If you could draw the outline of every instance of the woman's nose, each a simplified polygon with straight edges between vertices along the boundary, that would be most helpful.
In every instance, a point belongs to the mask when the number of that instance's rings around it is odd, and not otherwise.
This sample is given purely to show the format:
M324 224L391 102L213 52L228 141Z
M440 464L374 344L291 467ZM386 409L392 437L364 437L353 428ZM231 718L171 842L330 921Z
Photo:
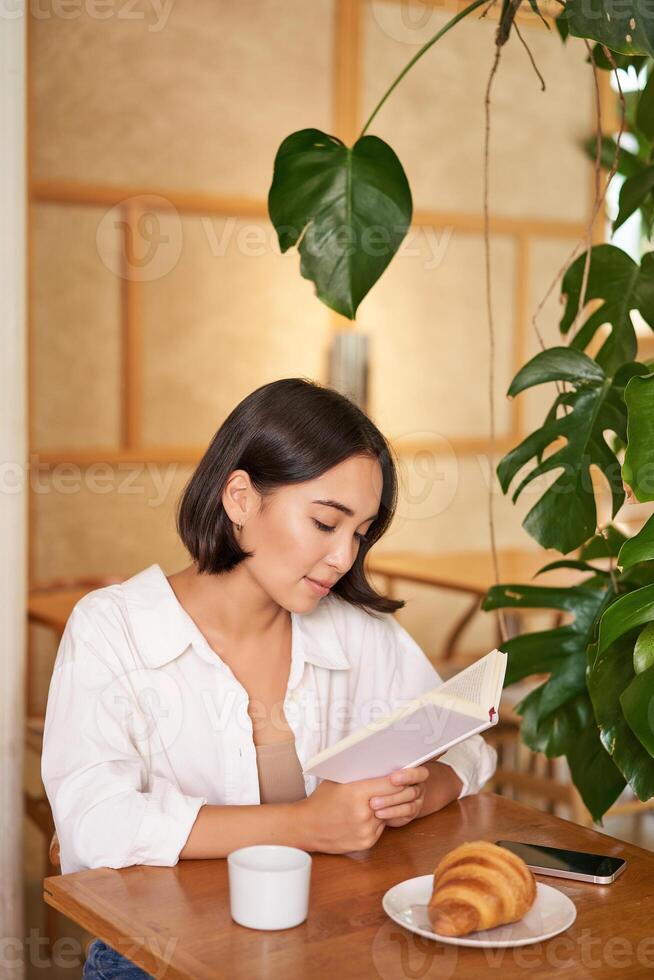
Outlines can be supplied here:
M350 568L355 559L358 546L356 542L353 538L343 537L340 541L336 542L337 547L332 550L330 555L327 559L327 563L343 574Z

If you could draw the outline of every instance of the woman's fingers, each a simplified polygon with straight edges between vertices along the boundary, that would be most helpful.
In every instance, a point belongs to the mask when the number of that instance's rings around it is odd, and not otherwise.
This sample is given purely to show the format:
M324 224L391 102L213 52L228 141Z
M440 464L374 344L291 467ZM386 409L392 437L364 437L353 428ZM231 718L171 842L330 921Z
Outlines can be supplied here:
M370 805L378 816L378 809L388 806L393 806L404 803L415 801L421 793L421 787L412 785L404 788L397 792L388 796L374 797L370 799Z
M395 819L407 817L412 818L416 816L420 809L420 805L419 801L415 800L409 803L405 803L398 805L389 806L375 811L375 816L384 819Z
M396 785L403 785L421 783L428 779L431 772L426 766L422 765L413 767L397 770L390 774L391 781Z

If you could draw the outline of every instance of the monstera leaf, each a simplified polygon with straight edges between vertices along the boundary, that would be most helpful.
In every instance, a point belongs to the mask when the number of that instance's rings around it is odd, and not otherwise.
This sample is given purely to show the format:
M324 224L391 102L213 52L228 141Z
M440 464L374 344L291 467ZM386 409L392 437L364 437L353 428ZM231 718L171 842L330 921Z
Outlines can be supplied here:
M579 558L583 560L589 560L601 558L617 557L623 544L628 540L625 534L613 525L609 525L596 533L582 548L579 553Z
M627 447L622 469L623 480L633 489L635 497L642 502L654 500L654 374L647 374L631 378L624 391L624 396L628 413L627 436Z
M503 643L502 648L508 655L505 686L532 674L550 672L550 679L530 692L515 708L522 717L521 731L523 740L533 751L545 753L549 758L566 755L575 784L594 819L598 821L624 788L625 781L603 745L587 688L587 649L603 609L614 595L609 577L602 574L588 579L581 585L568 588L550 588L527 585L505 584L491 588L482 605L487 611L500 608L557 609L575 615L571 623L549 630L522 634ZM540 569L540 574L559 563Z
M615 246L606 244L592 247L585 301L603 300L602 304L588 316L569 344L573 349L584 350L592 340L599 328L605 325L610 326L610 332L594 359L612 376L619 366L636 357L636 335L630 315L632 310L638 310L646 322L654 329L654 253L645 253L640 266L627 254ZM584 272L585 252L568 269L562 281L561 292L567 296L566 307L559 326L563 335L567 334L576 317Z
M650 584L622 595L606 609L600 622L597 655L601 655L619 639L639 626L654 621L654 585Z
M642 171L626 179L620 189L618 214L613 224L613 231L617 230L637 209L644 208L649 214L652 204L652 193L654 189L654 165L642 168Z
M613 51L629 55L646 54L654 57L654 25L652 21L650 0L624 0L618 4L609 3L605 0L566 0L565 9L559 17L565 16L568 32L573 36L596 40Z
M580 585L567 588L512 584L503 584L491 587L483 601L482 609L489 611L499 609L554 609L573 614L573 621L553 629L521 634L504 642L501 648L508 654L505 687L533 674L552 672L552 677L544 686L550 688L541 709L548 714L585 689L584 679L586 648L591 639L602 610L612 596L610 581L599 581L593 578Z
M579 791L583 801L595 822L602 826L602 816L618 798L625 787L626 781L612 756L605 748L590 699L587 694L589 721L570 744L567 754L567 759L573 781Z
M638 798L644 801L654 796L654 760L645 745L651 735L642 724L642 693L632 688L636 675L632 659L633 639L629 634L606 646L599 655L593 647L589 647L589 669L587 675L587 682L595 716L600 729L600 737L603 745ZM646 683L651 682L651 677L641 673ZM609 606L605 615L614 607ZM648 700L651 700L651 685ZM628 690L632 693L624 697Z
M273 178L268 199L269 214L277 233L282 253L297 244L301 257L300 274L314 282L317 295L326 305L349 318L354 319L358 305L381 275L397 251L411 222L412 198L406 175L395 152L379 138L369 135L361 137L351 149L337 138L315 129L305 129L292 134L283 141L275 158Z
M569 382L573 390L559 394L543 426L503 457L496 470L502 490L506 493L515 477L530 460L535 459L536 463L519 484L513 495L514 502L530 482L550 471L561 470L560 474L527 514L522 526L545 548L554 548L565 554L586 542L596 530L596 507L589 467L593 463L603 471L611 487L614 515L625 500L618 460L606 441L605 430L611 430L626 439L626 415L619 395L620 387L614 390L611 381L597 363L578 350L556 347L539 353L517 373L508 391L510 397L530 387L554 380ZM544 451L564 438L565 444L543 459Z
M637 563L654 559L654 515L652 515L638 533L631 538L625 540L620 548L617 559L618 565L624 569L632 567Z
M639 96L636 112L636 125L641 134L651 143L654 142L654 73L650 68L648 80L645 87Z

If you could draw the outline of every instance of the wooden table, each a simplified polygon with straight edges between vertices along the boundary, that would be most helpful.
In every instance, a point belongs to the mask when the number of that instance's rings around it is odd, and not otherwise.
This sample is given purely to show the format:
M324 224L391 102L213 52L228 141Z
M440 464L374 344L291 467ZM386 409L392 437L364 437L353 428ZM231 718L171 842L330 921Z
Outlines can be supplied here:
M235 924L229 914L227 860L183 861L173 868L135 867L119 870L97 869L44 879L45 901L151 973L169 980L196 980L282 978L286 980L368 978L387 980L433 977L463 980L495 975L504 980L529 974L531 980L558 978L642 978L654 969L654 929L651 924L651 898L654 869L654 853L491 793L481 793L452 802L444 809L399 829L387 829L372 850L348 855L314 854L308 919L296 928L273 932L255 931ZM623 856L629 861L626 870L612 885L602 886L542 876L537 878L560 889L576 903L577 920L566 932L543 943L511 949L480 950L437 943L415 935L389 920L380 904L386 889L409 877L430 873L441 856L459 843L480 838L491 841L506 838Z

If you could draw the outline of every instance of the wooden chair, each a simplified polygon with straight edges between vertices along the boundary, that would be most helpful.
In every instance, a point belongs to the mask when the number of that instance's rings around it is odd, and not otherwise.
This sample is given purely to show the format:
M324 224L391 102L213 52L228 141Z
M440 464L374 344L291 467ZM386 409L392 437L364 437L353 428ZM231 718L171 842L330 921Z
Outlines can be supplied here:
M92 578L60 579L29 591L27 609L28 625L40 625L52 631L59 641L71 611L77 601L89 591L119 582L123 579L111 576ZM43 840L43 865L47 876L58 873L60 866L58 841L48 800L44 793L37 796L24 789L24 801L25 813L41 833ZM35 669L33 644L28 633L25 687L26 719L25 724L25 748L41 757L43 746L44 715L41 706L37 706L34 690ZM58 932L57 912L46 904L45 909L47 939L51 946Z

